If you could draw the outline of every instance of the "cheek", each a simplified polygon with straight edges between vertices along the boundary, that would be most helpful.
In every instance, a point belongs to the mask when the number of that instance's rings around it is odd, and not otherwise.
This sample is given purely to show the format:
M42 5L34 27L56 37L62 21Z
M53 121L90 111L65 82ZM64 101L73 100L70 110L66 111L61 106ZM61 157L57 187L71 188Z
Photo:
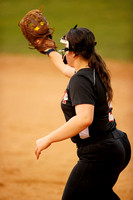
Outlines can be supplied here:
M66 58L68 65L72 66L72 58L69 53L66 53Z
M69 56L66 55L67 64L70 65L71 65L71 62Z

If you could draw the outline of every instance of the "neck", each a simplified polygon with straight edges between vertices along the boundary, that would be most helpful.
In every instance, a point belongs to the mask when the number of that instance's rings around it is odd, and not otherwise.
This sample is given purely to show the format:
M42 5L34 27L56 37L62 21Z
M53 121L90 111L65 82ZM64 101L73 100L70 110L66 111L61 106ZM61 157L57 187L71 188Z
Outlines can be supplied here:
M86 60L80 57L77 57L74 62L74 67L76 71L76 72L80 70L81 69L85 68L89 68L88 61L89 60Z

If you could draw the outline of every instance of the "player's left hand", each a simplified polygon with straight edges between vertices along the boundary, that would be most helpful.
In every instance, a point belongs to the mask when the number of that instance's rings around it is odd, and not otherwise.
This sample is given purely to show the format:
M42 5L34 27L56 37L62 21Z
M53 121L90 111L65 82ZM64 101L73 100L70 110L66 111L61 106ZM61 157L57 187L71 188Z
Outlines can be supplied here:
M48 48L49 49L55 49L57 48L55 43L52 39L53 33L54 33L54 29L49 27L49 24L46 18L45 18L40 10L35 9L28 12L22 19L19 23L19 25L24 36L29 42L30 44L30 49L31 47L31 46L38 50L41 53L46 54Z
M41 153L41 151L49 147L51 144L49 140L49 138L50 137L47 136L43 137L39 139L36 141L35 154L37 158L38 160Z

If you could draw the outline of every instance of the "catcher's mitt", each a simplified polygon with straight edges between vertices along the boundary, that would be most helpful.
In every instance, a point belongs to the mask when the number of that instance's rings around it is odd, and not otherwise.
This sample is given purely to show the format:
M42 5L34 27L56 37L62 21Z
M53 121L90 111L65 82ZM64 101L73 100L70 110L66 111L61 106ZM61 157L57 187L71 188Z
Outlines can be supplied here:
M46 53L47 49L53 48L57 49L56 48L55 42L52 39L52 34L53 36L54 29L50 28L47 20L46 19L39 10L32 10L26 14L19 23L19 25L23 34L27 40L28 40L30 44L29 45L33 47L39 51L40 52L44 54Z

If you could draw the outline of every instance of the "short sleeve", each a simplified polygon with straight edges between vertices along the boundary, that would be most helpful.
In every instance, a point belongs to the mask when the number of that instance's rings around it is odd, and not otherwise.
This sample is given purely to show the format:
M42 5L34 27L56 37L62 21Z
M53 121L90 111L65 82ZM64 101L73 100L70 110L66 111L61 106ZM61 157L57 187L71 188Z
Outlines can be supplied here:
M71 79L69 83L70 96L72 104L72 106L78 105L81 104L90 104L95 105L95 91L93 83L89 79L84 76L82 76L75 74Z

